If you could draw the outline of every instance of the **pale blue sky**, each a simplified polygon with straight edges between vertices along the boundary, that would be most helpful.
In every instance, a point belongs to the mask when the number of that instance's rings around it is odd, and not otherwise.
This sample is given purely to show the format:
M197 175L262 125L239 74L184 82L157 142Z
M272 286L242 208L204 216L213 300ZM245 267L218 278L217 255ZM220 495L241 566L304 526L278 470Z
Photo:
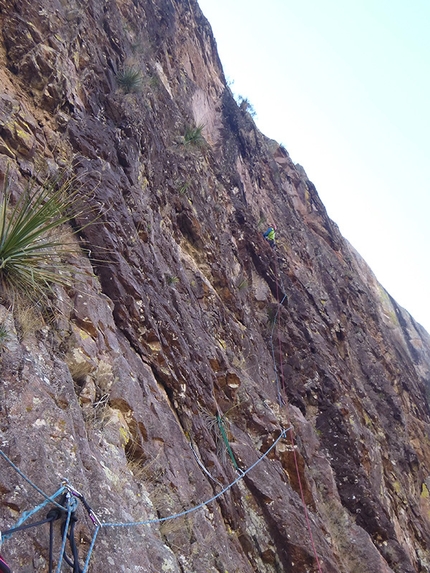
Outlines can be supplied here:
M428 263L430 190L429 160L430 152L430 0L264 0L199 0L199 4L212 26L225 72L234 92L248 98L257 112L256 122L263 133L285 145L294 162L301 164L315 185L331 217L339 226L342 233L362 255L388 292L430 332L430 267Z

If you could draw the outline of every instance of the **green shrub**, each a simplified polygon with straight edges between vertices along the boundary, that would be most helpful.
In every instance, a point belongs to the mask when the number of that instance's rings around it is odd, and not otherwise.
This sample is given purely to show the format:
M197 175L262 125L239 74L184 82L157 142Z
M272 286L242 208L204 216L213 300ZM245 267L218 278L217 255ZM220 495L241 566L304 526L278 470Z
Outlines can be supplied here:
M206 145L206 141L202 134L204 126L203 124L200 124L196 126L186 126L184 135L183 136L183 140L184 144L197 147L202 147Z
M4 324L0 324L0 351L4 348L6 344L9 339L9 334L7 329L5 325Z
M168 284L171 285L177 284L179 282L179 278L175 275L169 275L165 277L167 278L166 279Z
M186 182L183 182L183 183L179 185L179 189L178 190L180 195L185 195L187 192L191 184L190 180Z
M126 66L122 71L118 73L116 77L118 85L122 88L125 93L134 93L138 92L142 89L143 83L143 77L142 72L138 69L131 66Z
M46 297L53 284L69 285L71 280L71 267L64 262L64 257L77 249L70 241L70 235L66 238L63 225L77 215L76 205L78 189L72 190L75 180L69 179L61 183L57 180L50 180L37 187L32 181L23 192L16 203L12 205L8 185L8 177L6 173L4 188L0 195L0 286L6 295L22 294L29 298L38 300Z
M149 77L149 79L148 84L150 88L154 89L159 87L160 85L160 80L158 76L157 75L153 75Z

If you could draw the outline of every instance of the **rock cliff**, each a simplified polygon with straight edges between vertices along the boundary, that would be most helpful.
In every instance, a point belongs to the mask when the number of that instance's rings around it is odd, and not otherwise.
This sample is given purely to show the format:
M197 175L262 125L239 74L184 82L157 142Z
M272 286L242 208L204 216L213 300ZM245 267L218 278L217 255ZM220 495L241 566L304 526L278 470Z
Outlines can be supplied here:
M21 196L30 178L39 183L62 172L79 179L79 199L86 207L72 220L77 246L69 261L75 271L72 285L54 285L49 304L28 304L1 293L1 450L7 458L0 458L0 523L3 532L43 501L42 492L51 497L65 479L84 496L103 526L97 531L78 496L76 531L81 568L89 571L230 573L267 572L417 573L430 571L430 408L430 337L390 296L330 219L303 168L293 163L285 149L259 132L245 106L238 106L225 80L211 29L195 0L0 0L0 177L9 176L12 199ZM14 572L48 572L49 527L43 525L11 535L1 550ZM273 250L261 235L269 223L277 223L277 246ZM60 553L60 525L54 522L54 562ZM27 520L43 519L50 504Z

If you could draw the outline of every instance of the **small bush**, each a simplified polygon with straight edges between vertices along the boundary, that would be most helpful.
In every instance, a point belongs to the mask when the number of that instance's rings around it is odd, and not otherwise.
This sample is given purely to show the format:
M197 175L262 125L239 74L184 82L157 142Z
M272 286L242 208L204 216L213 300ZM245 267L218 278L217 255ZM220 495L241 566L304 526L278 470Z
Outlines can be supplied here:
M197 147L203 147L206 145L206 141L202 134L204 126L203 124L200 124L196 126L188 126L185 128L185 132L183 136L183 140L184 144Z
M34 336L36 332L39 332L52 319L44 309L30 301L20 296L15 297L14 303L13 314L15 322L18 339L22 341L28 337Z
M275 325L278 318L278 314L279 310L278 305L274 304L272 304L267 307L267 323L270 327Z
M259 220L257 224L257 228L260 230L262 226L266 226L267 228L267 221L266 217L267 216L261 215Z
M143 77L142 72L138 69L134 67L125 67L122 71L118 73L116 77L118 85L120 86L125 93L137 93L142 89L143 85Z
M179 282L179 278L177 276L173 275L168 275L166 278L168 284L171 285L177 284Z
M90 427L96 430L101 430L108 426L110 422L111 418L111 410L109 406L109 394L103 394L100 399L93 403L83 408L83 412L84 420Z
M153 75L149 77L149 79L148 84L150 88L154 89L159 87L160 85L160 80L158 76L157 75Z

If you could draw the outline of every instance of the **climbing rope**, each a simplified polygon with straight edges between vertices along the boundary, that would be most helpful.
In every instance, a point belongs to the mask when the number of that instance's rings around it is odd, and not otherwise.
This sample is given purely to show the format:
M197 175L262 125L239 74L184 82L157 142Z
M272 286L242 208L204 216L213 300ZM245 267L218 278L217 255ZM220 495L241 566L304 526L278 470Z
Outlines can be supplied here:
M72 512L74 512L76 508L76 500L70 496L67 496L67 516L65 525L63 529L63 535L61 548L60 555L58 562L58 567L57 565L56 573L61 573L61 568L62 562L65 555L65 550L70 521L71 520ZM74 503L72 505L72 499Z
M273 362L274 364L275 378L277 394L278 403L281 407L285 404L281 393L281 389L280 378L278 374L278 370L276 362L275 354L275 350L273 340L274 330L277 323L277 319L279 312L280 308L287 297L285 293L277 308L273 321L270 338L271 342L271 350Z
M204 473L211 479L221 487L222 487L222 484L213 476L211 474L207 469L199 458L191 442L189 442L189 445L193 453L198 464Z
M11 573L11 571L8 565L1 555L0 556L0 569L1 573Z
M49 496L28 478L10 459L0 448L0 454L18 474L32 487L43 497L49 502L52 503L61 509L65 509L51 498L56 497L59 495L59 491L51 497ZM64 490L62 488L61 492Z
M25 519L39 510L47 504L48 500L38 506L30 512L25 512L18 522L16 526L0 533L2 540L7 539L13 534L22 531L37 527L47 523L50 525L49 547L48 552L49 557L48 568L48 573L53 573L53 523L62 517L67 510L66 522L62 527L62 546L57 571L59 573L63 559L72 567L74 573L82 573L78 563L78 558L77 549L74 537L74 525L77 519L74 515L77 507L77 500L67 492L62 494L62 504L57 504L54 500L55 494L52 498L52 503L56 504L48 513L45 519L23 525L23 518ZM65 552L65 548L67 540L69 541L73 556L73 561L69 559ZM63 506L67 500L67 507ZM66 489L62 487L59 492ZM69 523L71 524L69 532Z
M63 560L73 568L73 573L87 573L98 534L101 528L134 527L160 523L179 518L194 512L208 505L227 492L267 457L270 453L292 428L291 426L286 429L282 429L279 436L269 448L250 466L245 470L234 480L226 486L217 494L195 506L181 512L164 517L131 522L101 522L85 500L84 496L76 490L64 479L61 489L50 497L41 490L30 480L19 469L0 448L0 454L18 473L22 477L40 493L45 497L45 502L36 508L38 510L49 502L53 503L67 514L66 521L62 528L62 542L57 569L55 573L60 573ZM96 526L83 569L79 568L77 550L73 537L75 520L74 515L78 501L82 502L92 521ZM50 521L55 519L46 519L28 526L18 526L4 532L5 535L9 536L18 531ZM55 502L54 498L65 491L67 507ZM66 541L69 540L73 556L73 562L66 554ZM49 556L52 564L52 541L50 539ZM36 510L31 510L30 515L34 514Z
M276 446L281 439L285 437L288 432L292 429L291 425L288 429L283 429L278 437L275 441L262 456L259 457L254 463L241 473L236 479L226 486L217 494L205 501L187 510L168 516L160 518L156 518L143 521L118 523L102 523L102 527L128 527L158 523L182 517L198 510L204 507L217 499L229 490L242 479L268 456L268 455Z
M46 499L40 504L31 510L24 512L16 524L14 529L3 532L2 537L4 539L8 539L10 535L15 531L12 530L18 531L22 529L26 529L33 525L23 526L21 525L26 521L33 515L39 511L44 507L50 503L54 504L58 508L63 511L64 507L59 504L55 501L55 498L62 494L65 491L63 486L59 490L50 497L44 494ZM8 460L7 456L3 456L4 458ZM42 491L37 488L37 491L41 492Z
M313 552L319 573L322 573L322 571L312 531L309 514L304 495L304 491L301 479L294 436L294 429L290 434L291 445L292 447L294 463L296 471L300 494L305 517L306 524L310 539ZM282 350L279 323L277 329L278 333L279 353L279 365L280 377L279 377L275 358L275 354L273 338L274 330L275 326L278 322L279 311L287 295L284 294L282 300L279 302L274 321L271 334L271 338L272 356L274 361L274 365L277 388L278 400L279 407L286 405L282 397L281 389L285 388L285 384L283 371ZM284 293L285 293L284 286L280 277L277 254L274 251L275 263L275 273L276 295L276 300L279 301L279 293L278 276Z
M0 533L0 538L6 539L14 533L50 522L49 567L49 573L52 573L53 553L53 523L60 514L51 513L46 519L30 524L22 525L25 520L50 503L67 514L65 522L62 527L62 539L60 555L55 573L60 573L63 561L72 567L73 573L87 573L98 534L102 528L134 527L160 523L186 516L206 506L216 500L227 492L267 457L280 441L291 429L291 441L300 493L304 509L307 526L315 559L320 573L322 572L312 532L309 515L304 496L304 491L301 480L292 426L282 429L279 436L263 455L244 471L240 469L232 451L226 434L222 417L217 415L217 424L235 469L240 472L239 476L215 495L195 506L188 509L165 517L149 519L140 521L120 522L101 522L87 502L82 494L71 486L67 480L63 480L61 488L50 497L28 478L10 459L0 448L0 454L20 476L40 494L46 499L34 509L23 514L15 527ZM282 352L278 321L279 311L287 296L285 293L279 301L279 282L283 283L279 276L278 261L275 251L275 268L276 298L278 306L273 322L271 336L272 355L276 377L278 401L280 407L285 405L282 395L282 390L285 386L283 376ZM77 546L74 539L74 528L76 521L75 512L79 501L82 503L93 524L96 525L83 569L79 565ZM276 324L278 329L280 377L277 369L274 345L274 332ZM55 498L64 493L67 502L66 507L56 502ZM72 552L72 558L68 557L66 553L67 540ZM0 567L4 562L5 568L10 569L0 556ZM202 467L193 448L191 447L199 465ZM204 471L213 479L208 472Z
M62 538L61 550L56 573L60 573L62 561L66 562L72 569L73 573L83 573L88 569L90 555L89 554L83 571L79 565L78 552L74 532L77 519L75 515L79 500L82 503L91 520L98 527L93 537L93 542L101 524L98 518L82 494L70 485L69 481L64 479L59 490L50 496L43 491L20 470L0 448L0 454L19 475L41 495L45 498L44 501L31 510L24 512L14 527L0 533L0 540L7 540L12 534L49 523L50 527L50 533L48 553L49 557L48 573L53 573L53 525L55 521L66 514L66 519L61 528ZM45 519L36 522L24 524L29 518L50 503L55 505L48 513ZM66 552L67 541L69 541L72 557L68 556ZM61 496L59 503L55 499ZM1 555L0 558L0 572L1 570Z

